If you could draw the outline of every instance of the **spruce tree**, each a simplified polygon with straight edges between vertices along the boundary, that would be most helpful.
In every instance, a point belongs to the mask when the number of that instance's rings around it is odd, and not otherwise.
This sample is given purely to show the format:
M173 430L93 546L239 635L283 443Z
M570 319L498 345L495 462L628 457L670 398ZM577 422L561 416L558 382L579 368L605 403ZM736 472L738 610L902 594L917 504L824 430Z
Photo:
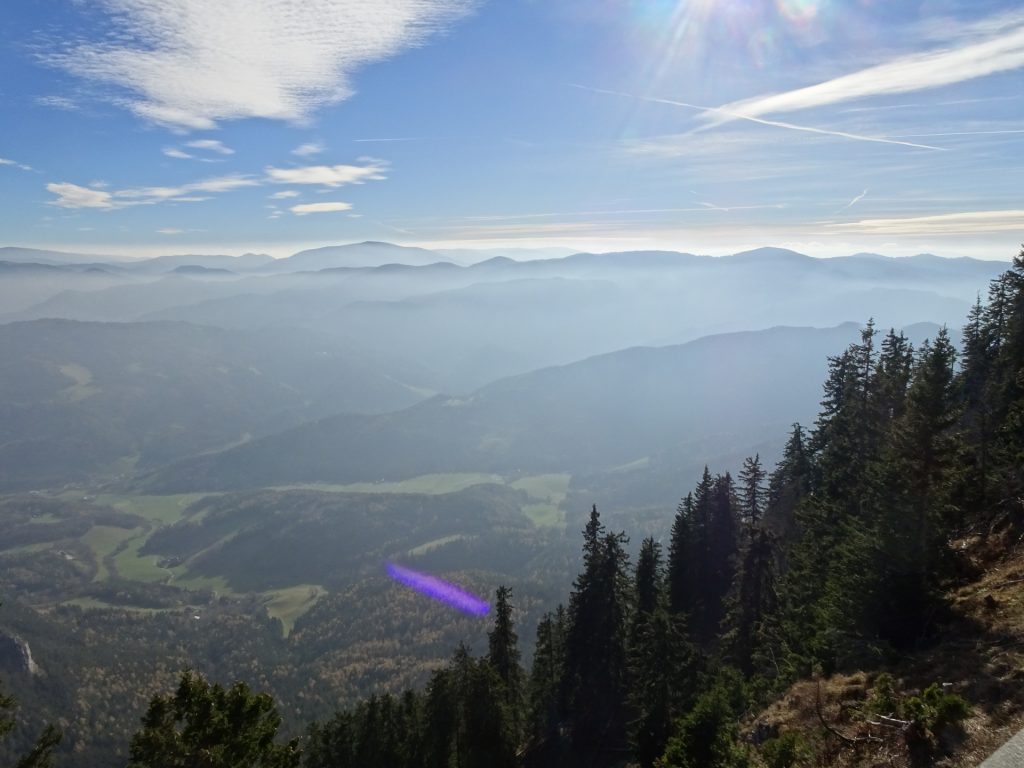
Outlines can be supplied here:
M510 730L517 742L522 736L523 674L518 646L518 637L514 628L511 603L512 589L501 585L496 592L494 628L488 633L488 662L500 681L503 693L502 697Z

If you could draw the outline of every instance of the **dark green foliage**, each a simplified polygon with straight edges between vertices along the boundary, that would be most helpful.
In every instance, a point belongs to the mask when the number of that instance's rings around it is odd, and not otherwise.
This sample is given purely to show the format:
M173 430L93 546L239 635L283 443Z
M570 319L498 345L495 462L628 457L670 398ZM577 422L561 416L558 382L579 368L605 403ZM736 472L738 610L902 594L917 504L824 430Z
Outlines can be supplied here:
M31 750L15 763L15 768L53 768L54 764L53 751L60 743L62 739L62 732L55 726L50 723L44 730Z
M935 734L950 726L955 726L970 715L971 708L967 701L957 694L945 692L939 684L933 683L918 696L909 697L903 705L903 714L911 720L912 726Z
M692 709L678 722L676 733L668 742L664 753L655 764L660 768L745 768L750 763L747 751L738 740L738 719L746 707L745 695L742 681L738 675L728 670L722 670L716 678L709 680L707 688L698 698Z
M775 555L775 545L770 533L762 528L754 528L749 535L749 543L745 546L733 589L726 603L727 613L722 628L722 645L725 658L746 674L754 672L755 655L764 642L765 622L777 607Z
M765 505L766 489L764 485L767 475L761 464L759 454L744 460L743 467L739 475L740 484L739 493L739 514L748 531L753 531L761 522L764 513Z
M534 654L529 679L529 701L528 716L529 732L534 739L547 739L556 732L562 709L562 693L564 689L566 625L567 621L564 608L560 605L554 614L546 614L538 624Z
M501 695L507 722L507 727L515 744L522 739L522 716L524 699L523 676L518 645L518 638L513 625L511 604L512 590L504 585L496 590L495 615L494 627L488 634L488 650L487 663L500 681Z
M155 696L142 720L143 727L132 739L129 766L133 768L175 768L184 765L200 768L294 768L299 765L300 753L296 741L284 744L276 743L275 739L281 720L270 695L252 693L244 683L236 683L227 690L218 684L211 684L195 673L188 671L182 674L177 691L172 696Z
M564 680L565 702L570 718L570 729L573 746L578 757L590 756L591 761L604 752L621 749L626 743L626 717L627 669L626 640L629 607L628 558L623 547L627 540L624 534L606 533L595 505L584 532L583 569L575 582L568 609L568 630L566 638L566 675Z
M687 639L685 623L681 616L670 613L659 605L638 625L630 655L630 676L629 699L634 719L631 725L631 739L636 756L643 767L652 766L672 732L672 725L691 703L696 690L698 665L698 655Z
M768 768L793 768L805 764L811 757L812 751L806 739L798 732L790 731L766 742L761 747L761 755Z
M666 610L663 587L664 577L659 544L649 537L642 542L635 573L634 610L629 635L629 702L633 717L629 729L635 755L644 768L652 765L663 749L674 721L692 701L697 669L697 654L688 640L684 616Z

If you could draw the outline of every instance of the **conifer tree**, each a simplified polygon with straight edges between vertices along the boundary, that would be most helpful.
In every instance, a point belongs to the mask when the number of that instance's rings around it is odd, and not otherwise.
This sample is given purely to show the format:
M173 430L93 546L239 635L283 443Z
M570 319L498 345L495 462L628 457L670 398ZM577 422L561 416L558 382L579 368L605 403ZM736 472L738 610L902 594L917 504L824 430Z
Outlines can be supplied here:
M629 700L633 719L630 725L630 735L635 753L642 766L651 766L664 749L674 719L682 713L691 696L695 672L695 654L687 639L684 616L667 612L663 592L664 575L662 571L660 545L648 537L642 544L638 558L635 577L634 610L630 632L629 659L630 679Z
M764 513L766 490L765 485L766 473L761 464L758 453L753 457L747 457L739 474L739 497L740 505L739 512L746 529L748 536L752 535L754 529L760 525Z
M534 654L529 679L529 729L532 741L541 741L551 736L556 730L562 711L561 702L564 685L566 620L564 607L560 605L554 613L545 614L538 624Z
M570 724L573 748L578 757L595 756L603 752L622 748L626 740L625 704L626 692L626 623L628 612L628 558L624 550L625 534L605 533L595 506L584 534L583 570L574 583L574 590L570 598L566 647L566 702L571 715Z
M523 677L518 646L518 637L515 631L511 614L512 608L510 601L512 594L511 588L501 585L496 592L494 628L488 633L488 655L487 660L501 682L504 704L509 727L517 742L522 736Z
M667 582L668 588L668 607L673 614L683 614L692 611L696 599L692 576L694 552L693 536L694 504L693 494L689 493L679 504L671 529L668 562Z

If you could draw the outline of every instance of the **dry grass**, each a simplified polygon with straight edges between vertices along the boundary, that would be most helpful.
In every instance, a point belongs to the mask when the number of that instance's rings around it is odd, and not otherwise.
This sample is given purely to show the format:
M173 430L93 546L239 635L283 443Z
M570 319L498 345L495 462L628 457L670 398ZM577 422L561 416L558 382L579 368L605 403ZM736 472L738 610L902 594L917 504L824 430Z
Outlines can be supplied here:
M815 756L807 765L846 768L916 768L925 764L939 768L974 768L1024 726L1024 544L1019 533L1009 528L983 540L977 537L954 544L968 571L977 575L948 593L951 612L934 643L927 649L906 657L895 667L820 680L821 713L828 727L847 738L843 739L823 726L818 714L819 682L804 680L792 685L782 697L749 721L745 729L750 738L797 730L814 746ZM960 733L947 733L939 755L914 762L902 731L870 724L864 708L879 673L892 673L900 695L915 695L932 683L948 684L948 689L964 697L973 708Z

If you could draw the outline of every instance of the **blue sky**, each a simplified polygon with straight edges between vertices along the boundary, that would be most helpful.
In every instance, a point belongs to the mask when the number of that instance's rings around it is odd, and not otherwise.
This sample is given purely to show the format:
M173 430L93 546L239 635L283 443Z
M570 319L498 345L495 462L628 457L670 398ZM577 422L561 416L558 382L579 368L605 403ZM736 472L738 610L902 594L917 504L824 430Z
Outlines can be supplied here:
M589 249L665 248L719 254L770 244L824 256L866 251L1010 259L1024 241L1024 11L1018 2L934 0L319 0L6 0L0 23L0 220L1 244L132 255L259 250L280 256L308 246L372 239L411 244L478 247L559 245Z

